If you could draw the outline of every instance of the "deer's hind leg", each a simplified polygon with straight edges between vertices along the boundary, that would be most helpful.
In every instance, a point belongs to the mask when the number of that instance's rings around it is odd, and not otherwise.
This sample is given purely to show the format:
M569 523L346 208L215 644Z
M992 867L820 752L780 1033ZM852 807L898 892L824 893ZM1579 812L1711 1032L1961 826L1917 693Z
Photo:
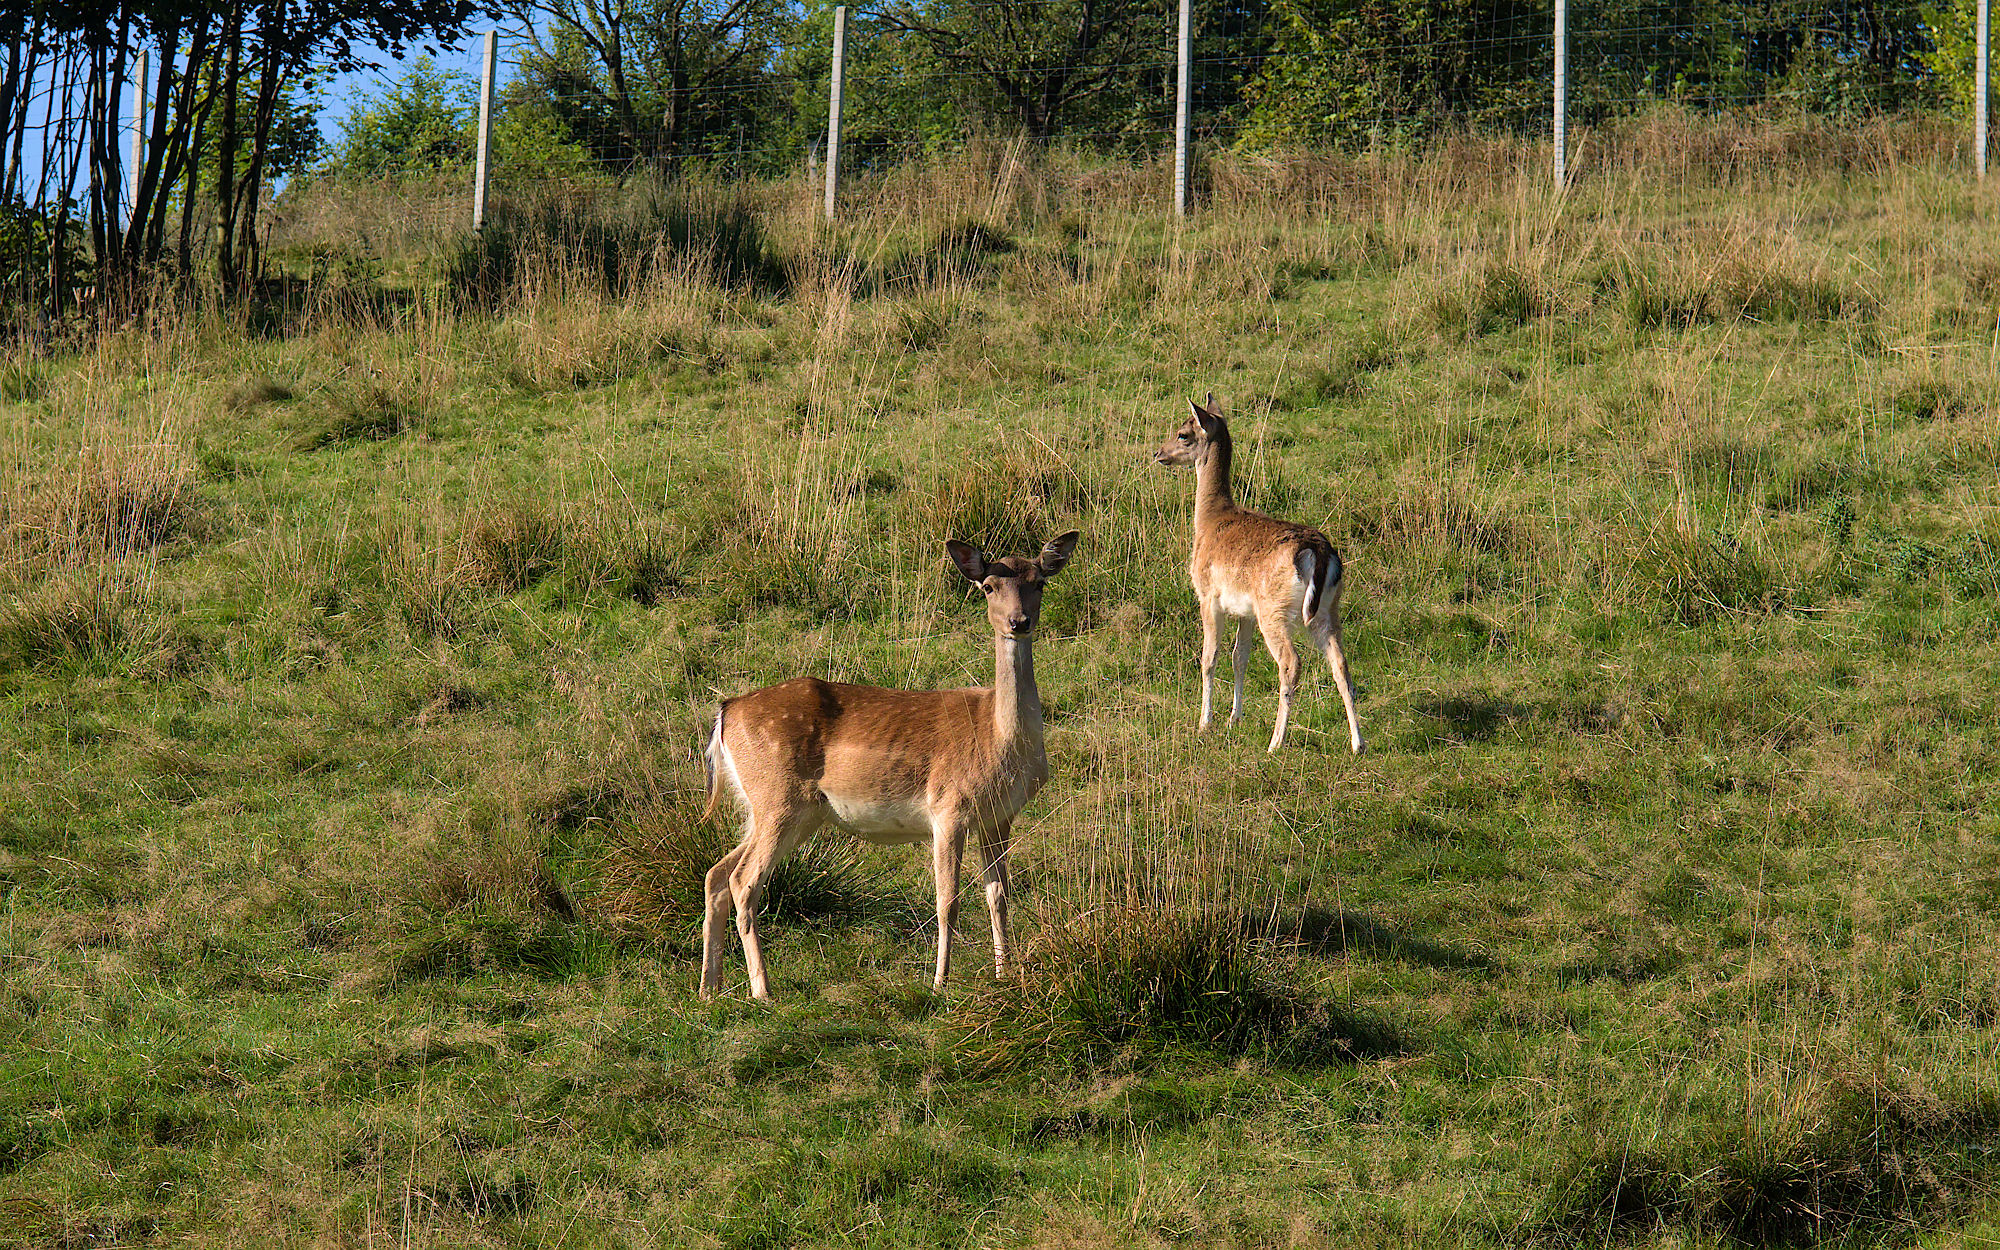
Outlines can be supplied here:
M704 919L704 960L702 993L711 996L721 987L721 927L729 901L733 901L753 997L769 998L769 986L762 956L757 920L765 885L773 868L822 825L826 814L821 804L769 800L752 804L743 841L709 870L705 882L707 907Z
M1290 632L1294 618L1289 605L1282 603L1260 611L1257 622L1267 648L1273 656L1279 671L1279 703L1277 717L1267 752L1276 752L1284 743L1294 697L1299 681L1301 664Z
M1355 698L1348 665L1344 652L1340 615L1341 583L1337 582L1325 595L1319 614L1311 622L1310 627L1314 642L1326 657L1343 703L1350 731L1350 744L1352 752L1357 755L1364 753L1365 745L1359 726Z

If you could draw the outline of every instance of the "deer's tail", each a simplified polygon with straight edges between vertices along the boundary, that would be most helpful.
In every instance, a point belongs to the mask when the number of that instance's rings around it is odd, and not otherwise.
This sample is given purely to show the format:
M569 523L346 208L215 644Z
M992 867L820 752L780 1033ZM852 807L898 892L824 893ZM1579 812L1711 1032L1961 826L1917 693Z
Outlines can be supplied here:
M1295 564L1301 577L1306 583L1306 593L1301 603L1302 622L1308 626L1318 614L1326 592L1339 584L1343 575L1343 565L1338 553L1329 545L1323 541L1299 546L1295 556Z
M703 754L704 775L707 801L701 818L706 821L714 815L721 793L721 766L723 747L723 732L727 706L725 702L718 706L714 724Z

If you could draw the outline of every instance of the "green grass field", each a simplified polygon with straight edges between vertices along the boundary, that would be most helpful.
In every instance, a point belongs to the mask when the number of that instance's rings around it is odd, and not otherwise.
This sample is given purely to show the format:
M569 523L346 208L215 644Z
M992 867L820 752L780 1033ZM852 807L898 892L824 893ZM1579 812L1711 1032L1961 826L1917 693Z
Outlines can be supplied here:
M1177 230L1122 170L975 154L877 179L836 233L813 224L808 185L688 194L663 207L519 214L484 245L342 269L286 311L157 313L77 349L7 358L0 377L0 1246L1400 1246L2000 1243L2000 378L2000 211L1963 169L1921 154L1769 150L1732 173L1675 159L1716 136L1691 125L1551 197L1533 150L1463 142L1426 160L1223 164L1204 214ZM775 1001L751 1003L732 943L729 997L696 999L699 876L735 832L702 824L699 748L717 699L802 673L913 688L990 682L991 637L941 547L956 535L1008 553L1073 527L1084 539L1049 593L1037 656L1053 778L1015 827L1017 981L993 983L975 887L951 988L929 992L935 936L925 855L821 839L784 874L764 927ZM1322 527L1348 558L1347 637L1370 753L1355 759L1326 666L1312 660L1287 750L1266 756L1276 677L1259 651L1242 726L1196 735L1198 631L1185 569L1192 481L1149 456L1206 390L1232 415L1244 502Z

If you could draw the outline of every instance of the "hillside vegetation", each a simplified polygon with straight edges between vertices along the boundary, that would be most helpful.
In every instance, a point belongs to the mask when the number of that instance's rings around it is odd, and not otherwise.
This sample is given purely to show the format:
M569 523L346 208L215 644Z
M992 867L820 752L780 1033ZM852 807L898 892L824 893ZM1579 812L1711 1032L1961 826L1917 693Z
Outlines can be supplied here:
M294 239L295 282L253 310L159 312L60 353L9 356L0 379L0 1245L794 1246L1991 1244L2000 1234L2000 680L2000 219L1993 194L1911 132L1746 131L1665 120L1604 142L1565 197L1547 190L1542 152L1467 138L1406 158L1218 162L1200 215L1177 227L1159 212L1160 171L984 149L874 177L828 231L805 183L515 203L483 237L360 262ZM764 933L776 1000L751 1003L732 947L729 997L696 999L700 875L735 832L702 824L699 748L717 699L799 674L914 688L990 682L991 636L942 549L956 535L1011 554L1071 527L1084 539L1048 595L1037 652L1053 778L1015 827L1016 980L992 982L975 889L952 987L933 996L928 863L826 834L781 874ZM1243 725L1196 736L1198 631L1185 569L1192 481L1149 455L1207 390L1232 417L1244 502L1322 527L1348 558L1347 639L1370 753L1354 758L1326 666L1311 662L1286 751L1266 756L1275 673L1256 655Z

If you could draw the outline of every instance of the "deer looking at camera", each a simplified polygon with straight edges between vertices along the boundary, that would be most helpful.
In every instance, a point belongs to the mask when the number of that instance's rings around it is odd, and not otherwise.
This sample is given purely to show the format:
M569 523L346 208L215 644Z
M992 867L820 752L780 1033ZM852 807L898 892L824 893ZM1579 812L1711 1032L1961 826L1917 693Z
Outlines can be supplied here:
M996 975L1007 963L1007 844L1012 821L1048 778L1041 709L1030 650L1047 580L1066 565L1079 536L1072 530L1047 543L1036 558L990 558L964 541L945 544L956 569L983 592L997 652L993 687L914 692L797 678L722 702L706 750L709 816L727 784L746 812L743 838L707 872L700 993L710 997L721 990L724 934L732 899L754 998L770 996L756 922L764 885L774 866L828 822L877 845L931 842L938 925L935 987L946 984L958 904L958 877L967 838L976 838L993 934Z
M1303 627L1328 660L1345 707L1353 753L1364 751L1341 633L1339 606L1344 586L1342 561L1325 535L1308 526L1281 521L1239 507L1231 490L1232 436L1210 393L1205 404L1190 403L1191 414L1154 456L1161 465L1194 466L1196 478L1190 575L1197 596L1202 628L1200 730L1211 726L1214 673L1224 622L1235 621L1232 725L1242 718L1244 682L1253 621L1278 666L1280 679L1279 709L1268 750L1275 753L1284 741L1301 667L1293 641L1293 630Z

